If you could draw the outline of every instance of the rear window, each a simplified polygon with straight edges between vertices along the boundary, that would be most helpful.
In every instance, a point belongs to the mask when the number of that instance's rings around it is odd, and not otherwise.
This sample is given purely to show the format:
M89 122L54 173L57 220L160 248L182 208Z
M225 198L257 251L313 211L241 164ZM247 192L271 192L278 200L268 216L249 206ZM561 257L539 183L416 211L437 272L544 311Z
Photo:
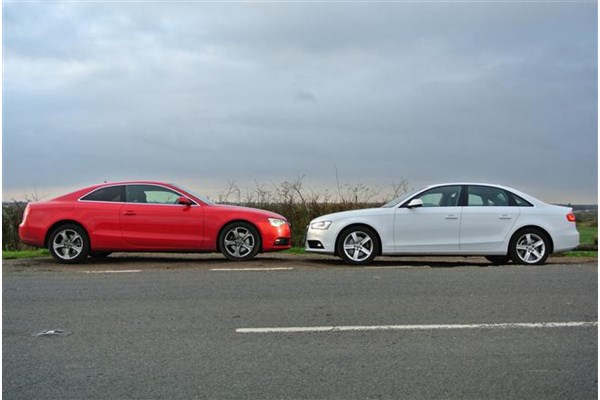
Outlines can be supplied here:
M522 207L533 207L533 205L529 202L518 196L513 193L511 193L515 202L517 206Z
M86 201L91 201L114 202L124 202L124 186L111 186L98 189L81 198L81 200Z

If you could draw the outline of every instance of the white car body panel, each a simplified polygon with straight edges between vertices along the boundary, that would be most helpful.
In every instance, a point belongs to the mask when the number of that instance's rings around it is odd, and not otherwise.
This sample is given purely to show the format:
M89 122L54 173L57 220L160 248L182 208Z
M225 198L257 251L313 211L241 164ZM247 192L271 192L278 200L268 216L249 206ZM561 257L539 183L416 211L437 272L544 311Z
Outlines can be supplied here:
M403 208L396 208L395 219L394 241L395 245L394 250L388 254L417 253L441 254L448 253L454 253L459 251L460 207L422 207L413 209Z
M374 208L342 212L321 216L310 222L331 221L331 225L326 230L312 229L309 223L306 238L306 251L334 255L337 238L344 229L352 225L364 225L373 228L379 237L381 246L381 255L399 255L408 254L431 255L507 255L510 241L515 233L525 227L533 227L545 231L551 239L552 253L561 252L573 249L579 245L579 235L575 223L567 220L567 214L572 212L571 208L550 205L517 190L507 187L482 183L454 183L429 186L416 192L392 208ZM434 188L457 185L462 186L482 186L501 189L516 195L529 202L533 206L471 206L406 208L402 207L424 192ZM310 244L311 241L320 243L318 248Z
M519 207L461 207L462 211L460 234L460 250L463 252L471 252L474 254L488 253L493 254L506 254L508 245L508 241L514 232L513 228L519 221L521 212Z

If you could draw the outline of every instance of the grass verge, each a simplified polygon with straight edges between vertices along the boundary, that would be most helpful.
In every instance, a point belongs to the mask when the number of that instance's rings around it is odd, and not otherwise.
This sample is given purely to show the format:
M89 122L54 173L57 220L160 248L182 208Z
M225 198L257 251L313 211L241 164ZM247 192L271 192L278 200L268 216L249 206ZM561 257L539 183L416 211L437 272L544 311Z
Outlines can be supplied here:
M30 258L39 257L50 256L50 252L46 249L37 249L33 250L13 251L2 251L2 259L11 259Z
M559 256L562 255L568 257L598 257L598 251L577 250L573 250L575 251L564 252L566 253L559 254Z

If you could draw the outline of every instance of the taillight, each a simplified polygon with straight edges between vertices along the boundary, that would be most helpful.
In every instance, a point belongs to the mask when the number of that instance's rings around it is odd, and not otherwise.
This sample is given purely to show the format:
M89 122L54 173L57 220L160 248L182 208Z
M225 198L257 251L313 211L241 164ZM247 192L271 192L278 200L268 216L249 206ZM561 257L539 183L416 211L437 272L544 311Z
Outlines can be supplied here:
M572 212L571 212L567 214L566 217L569 222L576 222L576 217L574 213Z
M27 204L23 214L21 225L24 225L30 210L29 204Z

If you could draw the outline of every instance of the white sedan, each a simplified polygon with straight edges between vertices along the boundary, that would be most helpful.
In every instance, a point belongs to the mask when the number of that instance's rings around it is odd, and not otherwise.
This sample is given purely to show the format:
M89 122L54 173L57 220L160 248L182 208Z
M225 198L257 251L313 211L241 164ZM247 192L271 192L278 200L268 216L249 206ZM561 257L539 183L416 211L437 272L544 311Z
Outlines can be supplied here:
M574 249L579 243L579 234L576 228L575 216L570 208L547 204L535 198L511 188L487 184L456 183L430 186L403 196L381 207L341 212L322 216L312 220L308 226L305 245L306 251L311 252L337 255L350 264L368 264L378 255L474 255L485 256L491 262L499 264L511 261L521 264L543 264L550 254Z

